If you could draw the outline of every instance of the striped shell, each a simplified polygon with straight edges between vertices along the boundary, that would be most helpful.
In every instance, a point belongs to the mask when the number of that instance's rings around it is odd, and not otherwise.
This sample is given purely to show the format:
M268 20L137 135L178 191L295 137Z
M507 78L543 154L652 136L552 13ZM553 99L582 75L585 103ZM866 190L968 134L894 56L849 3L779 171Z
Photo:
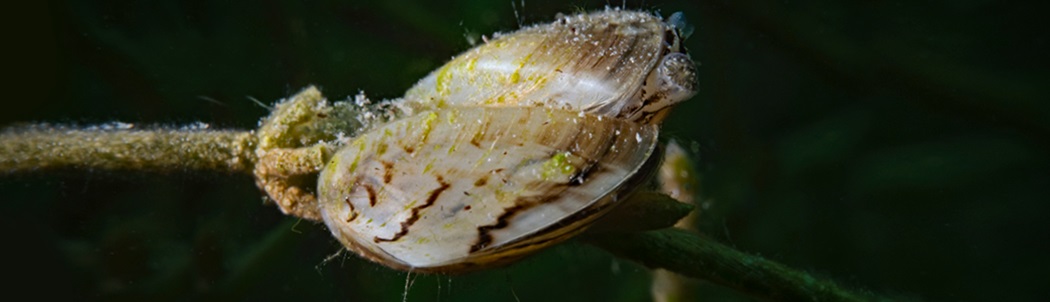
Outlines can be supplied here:
M318 192L320 210L329 229L346 247L369 259L397 269L425 272L460 272L507 263L579 233L614 206L652 171L660 121L666 108L693 95L695 72L692 61L681 50L676 28L645 12L609 11L560 18L552 24L534 26L497 38L461 55L422 80L405 94L409 116L368 130L338 151L321 173Z
M431 112L406 118L371 131L342 150L323 172L320 189L325 220L342 241L367 257L396 268L432 271L450 271L505 262L581 230L580 225L590 221L616 200L618 190L634 186L625 186L651 155L656 144L657 129L653 126L587 115L581 117L575 112L538 107L516 108L463 107Z
M460 55L423 79L407 92L405 98L408 102L426 108L447 106L545 106L646 122L658 122L653 116L664 109L693 95L696 88L695 64L684 51L676 28L663 22L660 18L643 12L608 10L603 12L561 17L553 23L528 27L508 35L504 35Z

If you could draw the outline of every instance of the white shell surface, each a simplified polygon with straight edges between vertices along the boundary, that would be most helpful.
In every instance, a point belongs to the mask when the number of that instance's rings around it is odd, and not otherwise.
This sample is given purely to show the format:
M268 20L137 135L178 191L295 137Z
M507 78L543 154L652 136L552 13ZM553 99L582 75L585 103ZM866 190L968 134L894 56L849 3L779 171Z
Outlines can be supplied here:
M650 171L650 158L657 143L658 125L669 107L695 94L695 65L681 46L677 28L646 12L608 10L599 12L560 17L553 23L532 26L495 38L460 55L420 81L392 106L402 119L367 129L336 153L320 175L318 193L320 211L330 230L343 244L360 255L392 268L425 272L458 272L503 264L569 238L609 210Z
M680 46L677 29L648 12L607 10L602 12L561 17L554 22L525 28L511 34L499 36L462 54L419 81L403 98L411 104L426 108L446 106L539 106L584 111L588 113L628 119L639 119L690 97L695 93L695 66ZM686 64L664 64L664 57L674 57L669 62L682 62L683 57ZM681 81L668 84L667 79Z
M322 173L319 189L320 205L326 223L334 235L347 246L365 257L392 267L420 271L454 271L501 263L568 238L605 211L648 160L657 143L657 126L540 107L517 108L449 107L415 115L369 131L338 152Z

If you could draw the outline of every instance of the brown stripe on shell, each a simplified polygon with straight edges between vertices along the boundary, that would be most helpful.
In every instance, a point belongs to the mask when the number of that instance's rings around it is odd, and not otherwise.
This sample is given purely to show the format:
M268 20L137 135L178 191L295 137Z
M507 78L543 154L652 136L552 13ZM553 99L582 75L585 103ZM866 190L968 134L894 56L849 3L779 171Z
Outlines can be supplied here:
M528 208L528 206L521 204L515 204L514 206L504 209L504 212L497 218L497 222L493 224L477 227L478 239L470 248L469 253L474 253L486 247L491 243L493 239L491 234L489 234L491 231L501 229L508 226L508 220L519 212Z
M388 161L382 161L381 164L382 164L384 168L383 181L385 184L389 184L392 180L393 174L393 163Z
M371 184L363 183L365 184L360 184L360 186L364 187L368 196L370 206L373 207L375 206L377 202L377 198L375 189L373 188Z
M480 187L485 185L487 184L489 175L487 174L485 174L474 182L474 186L476 187Z
M408 233L409 227L415 223L420 218L419 213L422 210L433 205L436 201L442 192L448 189L451 185L444 181L443 177L439 176L435 176L440 186L430 192L426 202L422 205L412 208L410 217L400 224L400 230L390 238L381 238L377 236L372 239L376 243L397 241Z
M346 219L346 222L351 222L357 218L358 214L354 206L351 201L350 197L349 196L344 199L345 203L349 206L350 209L350 213L349 218Z
M597 162L592 160L588 160L587 167L578 171L571 176L567 185L573 187L578 186L583 184L589 176L600 173L599 171L603 169L601 165L597 164Z
M560 194L550 194L546 197L539 200L530 200L523 198L518 198L511 207L505 208L503 213L498 217L495 223L477 227L478 239L470 248L469 253L474 253L486 247L491 243L493 239L490 232L505 228L509 225L509 220L519 213L535 206L549 202L555 199ZM557 187L562 187L567 186L563 184Z

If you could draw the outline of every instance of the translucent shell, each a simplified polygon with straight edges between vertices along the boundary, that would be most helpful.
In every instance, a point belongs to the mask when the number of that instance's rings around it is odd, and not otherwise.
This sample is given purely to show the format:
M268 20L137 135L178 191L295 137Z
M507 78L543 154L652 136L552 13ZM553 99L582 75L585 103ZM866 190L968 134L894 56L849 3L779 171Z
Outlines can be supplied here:
M335 154L320 175L318 193L320 214L335 237L350 249L367 258L393 268L425 272L457 272L504 264L575 235L611 208L653 170L652 155L657 144L658 124L667 108L695 94L695 65L681 46L677 28L645 12L608 10L601 12L563 17L552 23L529 27L494 39L459 56L421 80L395 105L407 117L366 130Z
M589 113L649 122L652 114L690 97L696 92L695 65L684 52L677 28L648 13L631 11L607 10L602 12L561 17L553 23L528 27L511 34L499 36L485 44L465 52L421 80L405 94L405 100L417 106L428 108L445 106L539 106L585 111Z
M452 107L409 117L370 131L342 149L322 172L319 192L324 220L336 237L359 254L391 267L424 272L450 272L481 268L511 261L538 249L567 239L603 213L634 185L626 185L636 180L656 146L657 130L655 126L542 107L516 108Z

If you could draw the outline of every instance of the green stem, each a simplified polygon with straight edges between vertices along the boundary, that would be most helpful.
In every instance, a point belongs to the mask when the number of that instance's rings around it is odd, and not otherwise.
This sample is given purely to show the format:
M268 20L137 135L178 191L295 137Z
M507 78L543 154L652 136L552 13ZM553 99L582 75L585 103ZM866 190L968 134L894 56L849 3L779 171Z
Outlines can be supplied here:
M80 128L58 127L49 124L22 128L9 129L0 133L0 174L56 169L125 170L167 172L182 170L208 170L230 172L250 172L254 164L254 135L249 131L207 130L189 128L177 129L162 128L141 130L124 127L102 127Z
M760 257L747 254L692 232L671 228L646 232L625 232L588 234L585 240L622 257L636 261L653 268L663 268L687 276L704 280L738 290L743 293L770 300L781 301L865 301L878 299L867 294L850 290L832 281L815 277L809 274Z

